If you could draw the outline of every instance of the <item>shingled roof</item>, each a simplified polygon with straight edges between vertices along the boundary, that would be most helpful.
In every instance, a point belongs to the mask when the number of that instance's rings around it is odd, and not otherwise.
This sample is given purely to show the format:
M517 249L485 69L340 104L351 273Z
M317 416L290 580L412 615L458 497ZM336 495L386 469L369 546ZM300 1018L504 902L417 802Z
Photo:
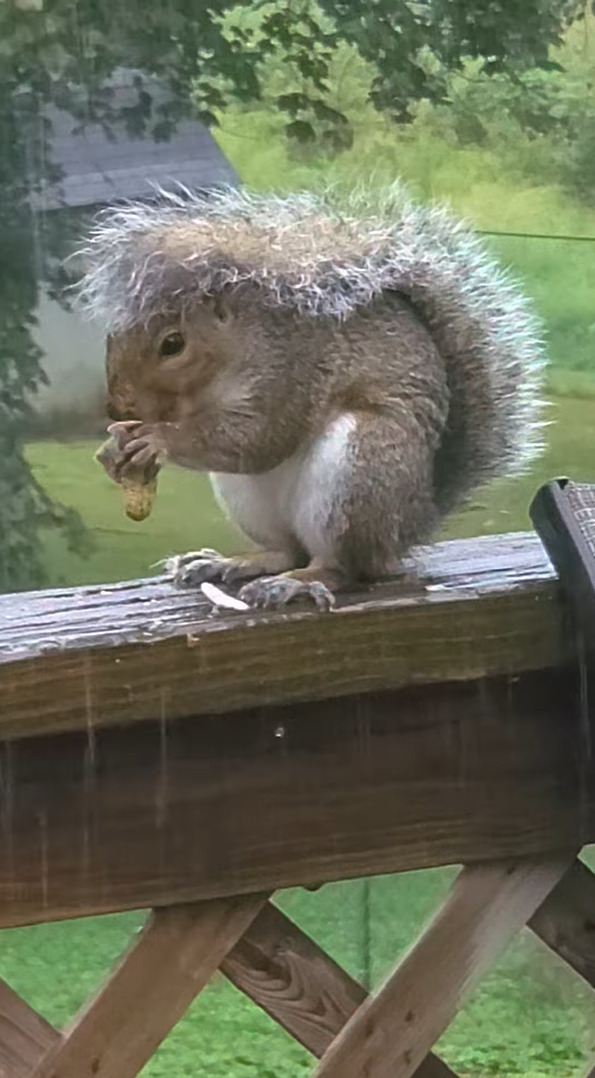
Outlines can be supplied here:
M35 196L36 206L45 210L102 205L120 200L155 196L155 185L166 189L181 184L192 190L207 189L225 184L238 185L239 179L207 128L195 119L181 119L169 139L155 137L161 128L159 108L174 96L156 80L137 71L119 70L112 75L106 86L112 108L121 113L122 118L110 125L109 133L97 122L84 123L63 109L52 106L44 107L44 118L50 122L49 144L50 160L60 169L60 182L44 184ZM129 133L124 115L139 106L140 96L151 101L144 133L136 137ZM78 102L84 101L84 91L80 90Z

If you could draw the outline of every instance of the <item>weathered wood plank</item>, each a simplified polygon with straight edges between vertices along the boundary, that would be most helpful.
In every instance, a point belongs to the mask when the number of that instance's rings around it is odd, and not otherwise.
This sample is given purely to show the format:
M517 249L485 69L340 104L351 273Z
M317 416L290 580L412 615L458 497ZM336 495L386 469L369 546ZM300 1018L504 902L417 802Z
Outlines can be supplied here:
M339 966L286 916L268 902L235 946L228 954L220 968L228 979L314 1055L320 1057L367 996L366 990ZM453 1071L437 1056L432 1055L423 1061L416 1074L416 1078L457 1078Z
M196 592L181 592L158 580L118 586L0 597L0 739L46 732L93 728L141 720L223 712L247 707L334 697L409 685L514 673L558 666L572 654L572 635L566 632L554 573L536 537L513 535L442 544L421 554L415 578L401 584L381 585L360 596L343 599L337 612L325 617L308 611L210 617L204 601Z
M514 857L580 847L595 838L595 781L582 773L581 730L576 674L551 671L498 682L457 683L384 694L171 722L134 724L127 728L26 739L0 746L0 926L316 883L328 880L485 859L486 849L495 857Z
M0 1078L30 1078L33 1069L42 1057L61 1040L61 1034L47 1022L2 980L0 980Z
M595 988L595 875L586 865L577 860L563 877L529 922L529 927L576 972L590 985Z
M532 915L567 868L568 861L554 859L541 862L525 862L513 865L500 863L462 869L449 897L415 946L377 994L367 999L332 1043L315 1072L315 1078L412 1078L420 1064L476 986L508 943Z
M62 1040L40 1061L30 1078L134 1078L210 979L223 958L244 932L266 900L264 896L248 896L156 911L131 948L96 996L91 999L64 1034Z

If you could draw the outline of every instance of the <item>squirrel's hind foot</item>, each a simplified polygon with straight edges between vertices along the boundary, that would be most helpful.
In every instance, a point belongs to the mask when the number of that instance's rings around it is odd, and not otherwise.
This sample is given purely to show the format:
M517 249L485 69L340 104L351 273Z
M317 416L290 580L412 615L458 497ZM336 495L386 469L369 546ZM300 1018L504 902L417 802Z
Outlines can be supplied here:
M314 603L319 610L328 611L335 606L335 598L332 590L322 578L324 574L317 575L310 569L306 569L258 579L246 584L240 591L238 597L252 607L271 609L282 607L296 600L306 599Z

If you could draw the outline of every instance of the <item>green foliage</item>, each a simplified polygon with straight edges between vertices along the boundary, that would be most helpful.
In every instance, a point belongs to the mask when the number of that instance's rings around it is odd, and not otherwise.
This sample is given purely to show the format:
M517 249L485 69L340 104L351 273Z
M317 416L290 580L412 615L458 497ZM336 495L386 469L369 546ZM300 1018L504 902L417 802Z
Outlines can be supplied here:
M433 111L433 127L443 135L450 135L452 142L461 146L480 145L499 152L508 170L513 173L558 183L585 201L595 205L595 87L586 71L565 70L543 71L535 69L514 80L505 75L488 78L484 71L451 80L448 104Z
M373 85L372 98L376 106L402 121L409 117L411 103L424 98L437 101L446 99L449 76L468 58L483 58L486 71L490 74L502 71L518 72L534 66L549 67L549 46L561 43L563 30L582 8L582 4L569 0L525 0L521 6L514 0L472 3L467 0L413 0L396 4L391 0L377 0L373 5L366 0L320 0L322 10L334 19L341 35L347 42L356 46L361 56L375 64L378 72Z
M549 64L548 49L562 40L563 30L581 6L574 0L526 0L521 9L514 0L398 0L377 0L373 5L364 0L293 0L286 4L256 4L254 18L228 18L233 9L251 8L250 0L234 4L224 0L193 6L182 0L146 5L137 2L124 5L115 0L80 0L74 11L69 0L39 0L38 4L2 0L0 7L0 59L37 97L58 100L83 115L108 121L112 117L109 91L100 85L118 65L140 68L164 75L180 95L185 109L191 84L205 120L231 100L254 101L261 97L260 65L270 54L282 55L308 83L306 95L315 113L324 102L333 50L339 40L352 45L362 57L375 65L376 73L371 91L374 104L400 118L408 117L411 103L423 98L439 99L444 95L446 74L460 66L467 56L484 58L489 72ZM142 97L129 117L132 129L142 128L147 109ZM294 100L279 103L297 121L306 103ZM82 83L90 92L90 101L83 102L72 87ZM158 122L174 123L180 115L165 112Z
M43 252L52 248L52 236L39 234L42 223L34 221L28 202L26 144L21 137L22 126L29 118L29 99L22 100L17 113L12 98L13 88L1 73L0 80L0 186L3 195L0 204L0 399L0 591L41 585L45 581L38 528L51 524L62 532L70 549L82 550L82 524L76 513L48 497L30 472L22 451L22 431L30 410L30 398L45 379L41 364L42 354L32 338L38 281L46 268Z
M516 85L519 97L526 92L521 76L536 69L553 70L559 65L551 59L551 49L563 46L567 29L583 14L584 0L529 0L521 6L514 0L421 0L374 0L294 0L286 6L269 0L255 6L242 1L225 14L221 24L226 35L238 35L256 61L255 71L259 93L243 97L244 102L269 99L276 108L292 117L286 132L301 143L310 142L340 150L351 145L345 112L330 103L334 85L333 68L338 46L348 46L352 55L371 69L366 99L377 109L398 123L410 123L420 102L449 103L453 74L466 71L473 60L486 81L497 75ZM289 94L280 87L271 98L271 60L284 69L293 88ZM214 107L224 107L223 97Z
M467 61L447 74L447 90L442 102L426 102L416 109L416 114L431 135L459 148L480 147L498 155L504 172L521 179L558 184L574 196L591 205L595 204L595 48L595 17L586 11L581 24L585 31L579 48L576 23L561 47L551 50L552 64L516 71L512 69L494 74L490 72L490 65L482 61Z
M453 178L462 169L514 188L549 184L589 203L595 189L595 78L595 18L587 13L582 21L573 25L559 46L551 47L542 67L526 66L511 59L505 70L483 58L462 57L449 68L427 47L419 61L432 74L434 91L425 86L407 104L407 123L394 124L395 110L376 110L379 58L364 59L360 46L341 38L329 53L323 107L311 105L316 88L279 44L272 48L259 68L260 102L229 105L216 114L222 129L221 142L245 180L260 187L270 183L288 188L320 177L347 180L350 169L356 178L368 168L392 181L396 175L410 176L413 155L426 165L417 169L414 181L421 195L450 197L450 186L434 182L440 158L453 165ZM239 8L226 17L225 28L235 23L259 37L262 10ZM268 139L267 160L250 161L251 142ZM300 118L288 127L280 105ZM567 20L581 6L569 4L563 11ZM584 42L577 38L576 26L584 26ZM335 162L339 150L346 160ZM264 7L275 11L274 3Z

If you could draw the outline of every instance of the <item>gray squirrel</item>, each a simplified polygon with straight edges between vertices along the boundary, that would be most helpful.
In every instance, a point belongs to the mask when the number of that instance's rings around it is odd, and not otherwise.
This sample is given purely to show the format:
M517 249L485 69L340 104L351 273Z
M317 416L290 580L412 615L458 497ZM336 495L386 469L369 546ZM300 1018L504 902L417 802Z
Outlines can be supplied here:
M438 524L472 489L490 478L522 470L539 448L542 374L545 360L540 323L518 286L497 266L474 235L445 211L413 203L399 184L380 193L267 195L232 189L202 195L161 193L154 204L129 203L99 213L85 248L86 271L78 289L79 306L103 323L107 332L107 386L113 448L101 459L109 475L119 483L145 470L152 480L165 460L210 474L216 495L236 524L261 549L237 558L205 550L169 559L166 569L181 586L214 580L243 585L238 596L251 606L277 606L306 595L322 608L332 605L336 590L393 574L411 548L430 539Z

